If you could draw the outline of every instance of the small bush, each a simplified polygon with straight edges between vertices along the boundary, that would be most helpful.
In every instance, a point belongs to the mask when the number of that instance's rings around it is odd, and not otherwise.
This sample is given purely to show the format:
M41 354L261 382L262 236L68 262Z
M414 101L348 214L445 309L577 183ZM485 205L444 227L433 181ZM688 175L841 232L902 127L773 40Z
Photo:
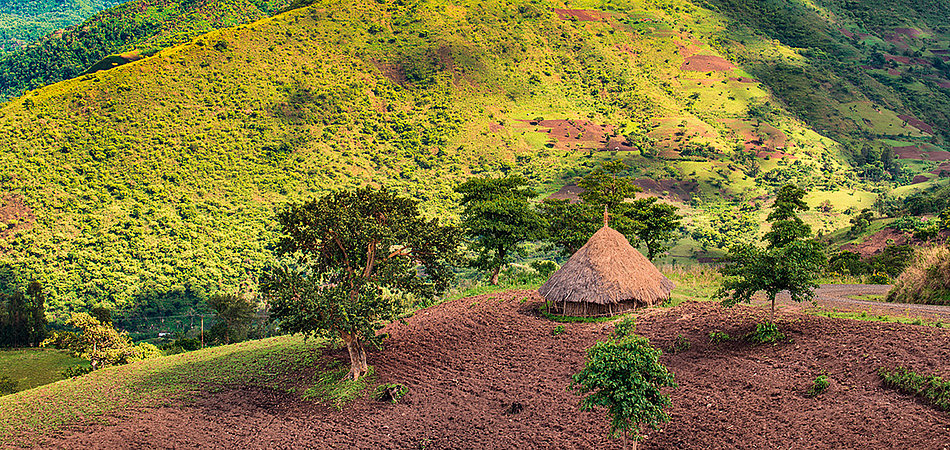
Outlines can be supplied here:
M716 344L724 342L731 341L732 337L727 333L722 331L717 330L709 333L709 339L711 344Z
M942 246L920 249L916 253L913 261L897 279L894 287L888 294L886 300L890 302L915 303L943 305L950 304L950 250Z
M691 345L690 341L682 335L678 334L676 339L673 344L669 349L668 347L668 353L673 354L681 353L690 349Z
M565 329L564 325L558 325L551 331L552 336L557 336L563 333L564 333Z
M920 397L940 410L950 411L950 380L946 381L935 375L925 376L912 371L907 368L899 366L892 371L882 367L877 371L883 380L885 386Z
M826 391L830 384L828 380L828 377L825 373L816 377L813 383L806 392L805 395L810 398L816 397Z
M774 322L757 324L755 331L750 333L746 336L746 340L755 345L769 343L774 344L786 340L787 338L783 333L779 332L777 327Z
M616 339L620 339L633 334L636 327L635 318L631 317L627 317L615 325L615 328L612 334L612 338Z
M72 378L84 375L92 372L93 370L91 365L80 364L75 366L69 367L62 372L64 378Z
M373 393L373 398L381 402L389 402L395 404L408 393L408 387L400 383L386 383L388 384L383 384L376 387Z
M12 379L8 376L2 376L0 379L0 395L5 395L14 393L18 391L18 382Z

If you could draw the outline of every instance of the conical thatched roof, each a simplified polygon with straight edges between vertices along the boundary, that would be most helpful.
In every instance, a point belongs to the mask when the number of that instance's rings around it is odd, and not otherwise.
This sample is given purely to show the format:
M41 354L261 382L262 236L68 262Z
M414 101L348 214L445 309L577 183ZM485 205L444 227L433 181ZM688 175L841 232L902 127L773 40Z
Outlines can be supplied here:
M641 306L651 306L669 298L670 292L674 286L650 261L632 246L622 234L608 226L604 226L594 234L584 246L580 249L540 287L539 292L546 300L556 302L588 302L600 305L614 304L627 301L632 301Z

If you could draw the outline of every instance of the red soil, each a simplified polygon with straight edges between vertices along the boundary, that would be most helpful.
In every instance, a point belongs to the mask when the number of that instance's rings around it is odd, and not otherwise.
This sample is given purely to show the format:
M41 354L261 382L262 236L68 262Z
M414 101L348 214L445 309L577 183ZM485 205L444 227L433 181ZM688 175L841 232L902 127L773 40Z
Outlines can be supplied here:
M579 412L578 397L568 391L569 376L583 368L586 348L611 333L611 323L565 324L563 333L553 336L556 325L536 314L541 300L535 291L514 291L452 301L417 313L404 324L390 325L386 349L369 355L381 382L402 382L411 389L406 402L393 405L360 398L340 412L281 392L237 386L192 402L126 412L105 424L81 426L39 440L43 448L180 448L187 447L296 448L621 448L620 441L607 439L607 420L603 412ZM709 332L722 331L737 337L749 332L768 314L764 308L741 306L727 310L715 303L687 303L671 309L644 310L637 319L637 332L649 338L654 346L668 350L680 337L692 344L685 352L664 352L661 361L674 373L679 387L670 391L672 421L657 431L648 430L645 448L945 448L950 439L948 413L935 410L912 397L883 387L876 372L879 367L908 366L922 373L950 374L950 330L892 323L872 323L811 316L780 310L778 324L791 340L776 345L751 346L739 341L710 344ZM828 374L831 387L817 399L803 396L818 374ZM330 356L344 359L339 351Z
M614 129L612 125L598 125L586 120L544 120L540 122L530 121L529 124L548 129L551 138L555 143L555 148L562 150L576 150L580 149L601 150L613 149L623 144L622 139L611 139ZM622 150L634 150L627 143Z
M768 124L764 123L760 124L757 131L751 121L742 119L723 119L719 120L743 139L746 150L755 152L757 157L784 158L794 158L794 156L783 151L788 144L787 137L784 132Z
M865 257L874 255L882 252L885 247L893 245L902 245L910 243L914 240L911 235L892 228L885 228L867 237L864 242L857 244L847 244L841 247L841 250L855 252Z
M560 9L554 9L554 12L558 15L560 20L571 20L571 18L580 21L599 21L609 16L609 14L600 11L592 10L561 9Z
M732 63L718 56L710 55L694 55L686 58L680 68L681 70L694 71L724 71L734 69L735 67Z
M922 183L927 181L931 178L925 175L915 175L911 181L911 184L917 184Z
M655 180L647 178L641 178L634 181L636 185L643 189L643 192L637 194L637 198L652 196L668 201L686 202L690 200L698 188L698 183L694 181L681 181L670 179ZM579 195L586 190L574 184L567 184L547 198L563 200L566 199L572 203L576 203L580 201Z
M889 55L885 55L885 60L898 62L904 64L910 64L912 60L908 57L902 56Z
M903 159L925 159L925 154L916 146L904 146L900 147L893 147L894 154L896 158Z
M854 38L856 35L854 33L846 29L842 28L838 28L838 30L841 34L847 36L845 37Z
M886 71L889 75L894 76L898 76L900 75L900 71L896 69L890 68L889 67Z
M932 126L920 120L913 116L909 115L898 115L899 118L905 121L910 125L924 132L929 134L933 134L933 130Z
M0 197L0 237L7 237L18 231L23 231L31 229L35 222L35 217L32 209L25 204L24 200L21 196L14 194L5 194ZM1 245L0 251L5 250Z
M895 28L894 31L895 34L900 34L905 35L911 37L919 37L922 33L921 31L916 29L910 28Z

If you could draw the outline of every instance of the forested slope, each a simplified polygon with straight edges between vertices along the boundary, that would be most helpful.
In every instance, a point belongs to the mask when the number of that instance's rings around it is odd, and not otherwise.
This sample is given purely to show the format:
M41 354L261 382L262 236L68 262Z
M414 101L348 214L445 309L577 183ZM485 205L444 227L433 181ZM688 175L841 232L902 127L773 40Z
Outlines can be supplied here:
M120 0L9 0L0 3L0 53L16 50L58 29L65 28L80 23L90 16L121 2Z
M252 22L272 15L291 3L287 0L132 0L100 13L76 26L47 35L33 44L19 49L15 52L0 57L0 98L15 97L28 90L78 76L85 72L105 69L153 54L158 50L188 41L197 36L212 30Z
M570 9L545 1L475 2L351 0L319 3L250 24L212 32L139 61L47 86L0 107L0 218L7 222L0 234L1 275L16 284L36 277L52 290L52 313L94 304L160 312L181 311L219 290L253 289L259 269L269 260L273 206L335 189L371 183L385 185L422 200L426 213L452 221L456 213L454 185L475 174L520 174L548 193L607 159L624 158L631 175L656 185L653 191L682 207L691 242L705 250L756 237L766 196L782 183L797 182L818 198L831 197L834 208L807 216L819 229L832 230L849 222L844 209L870 205L886 177L873 179L853 172L851 150L809 128L809 119L775 86L763 84L745 68L745 55L729 45L737 20L684 1L588 2ZM798 51L752 31L741 37L745 47L795 55ZM932 139L919 128L894 118L895 134Z

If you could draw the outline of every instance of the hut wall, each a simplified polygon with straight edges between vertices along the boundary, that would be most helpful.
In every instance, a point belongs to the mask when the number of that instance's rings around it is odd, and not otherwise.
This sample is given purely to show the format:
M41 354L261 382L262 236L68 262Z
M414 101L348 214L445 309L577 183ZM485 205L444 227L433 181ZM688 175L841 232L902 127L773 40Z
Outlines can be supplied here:
M583 317L604 317L617 315L634 310L638 307L638 303L632 300L628 300L622 302L610 304L598 304L587 302L564 302L557 305L558 309L555 313L566 316Z

